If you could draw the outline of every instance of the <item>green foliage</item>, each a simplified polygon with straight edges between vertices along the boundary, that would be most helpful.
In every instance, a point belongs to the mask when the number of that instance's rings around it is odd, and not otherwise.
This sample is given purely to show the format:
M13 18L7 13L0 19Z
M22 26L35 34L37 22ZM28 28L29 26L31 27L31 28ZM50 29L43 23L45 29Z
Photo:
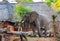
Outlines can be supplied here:
M49 6L50 6L57 1L55 0L45 0L46 4Z
M31 0L23 0L23 2L34 2Z
M15 17L17 17L17 21L21 21L22 18L26 12L31 12L32 10L28 7L24 7L23 5L19 4L17 4L14 8L15 13Z
M33 2L33 0L15 0L19 3L28 2Z
M60 13L60 0L45 0L46 4L56 11L59 15Z

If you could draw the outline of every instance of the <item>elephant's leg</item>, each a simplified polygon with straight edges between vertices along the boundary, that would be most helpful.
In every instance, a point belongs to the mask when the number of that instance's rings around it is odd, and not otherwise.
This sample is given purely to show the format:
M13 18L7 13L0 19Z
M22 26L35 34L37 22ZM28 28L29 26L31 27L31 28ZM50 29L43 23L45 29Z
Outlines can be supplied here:
M34 28L32 26L33 34L35 34L36 33Z
M41 37L41 34L39 28L38 31L38 36Z
M41 33L40 28L41 28L40 25L40 21L38 17L36 21L35 21L38 33L38 36L41 37Z
M30 27L32 28L33 34L36 34L35 30L35 26L31 24Z
M45 37L47 37L47 35L48 25L45 25Z

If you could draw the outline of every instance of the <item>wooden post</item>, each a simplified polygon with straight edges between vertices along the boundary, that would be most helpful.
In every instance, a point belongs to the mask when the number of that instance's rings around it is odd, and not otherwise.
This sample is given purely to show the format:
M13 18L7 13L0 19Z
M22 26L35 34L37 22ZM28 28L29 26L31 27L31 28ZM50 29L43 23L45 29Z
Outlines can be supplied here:
M55 32L56 29L55 20L57 16L56 15L52 15L53 22L54 34L54 38L56 38L56 41L57 41L56 34L56 30Z

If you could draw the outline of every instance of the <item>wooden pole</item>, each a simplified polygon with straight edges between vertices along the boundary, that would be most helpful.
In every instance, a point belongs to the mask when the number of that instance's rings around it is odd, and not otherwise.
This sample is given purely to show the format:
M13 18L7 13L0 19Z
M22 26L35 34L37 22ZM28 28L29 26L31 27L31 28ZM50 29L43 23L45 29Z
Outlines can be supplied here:
M55 20L57 16L53 15L52 16L53 22L54 34L54 38L56 38L56 41L57 41L56 34L56 29Z

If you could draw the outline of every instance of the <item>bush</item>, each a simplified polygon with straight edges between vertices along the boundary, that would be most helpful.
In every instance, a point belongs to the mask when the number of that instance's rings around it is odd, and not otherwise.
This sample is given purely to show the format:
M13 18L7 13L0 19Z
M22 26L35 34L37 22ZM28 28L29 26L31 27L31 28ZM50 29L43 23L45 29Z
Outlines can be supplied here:
M21 21L22 18L26 12L31 12L32 10L28 7L24 7L23 5L19 4L17 4L14 8L15 14L14 14L17 19L17 21Z

